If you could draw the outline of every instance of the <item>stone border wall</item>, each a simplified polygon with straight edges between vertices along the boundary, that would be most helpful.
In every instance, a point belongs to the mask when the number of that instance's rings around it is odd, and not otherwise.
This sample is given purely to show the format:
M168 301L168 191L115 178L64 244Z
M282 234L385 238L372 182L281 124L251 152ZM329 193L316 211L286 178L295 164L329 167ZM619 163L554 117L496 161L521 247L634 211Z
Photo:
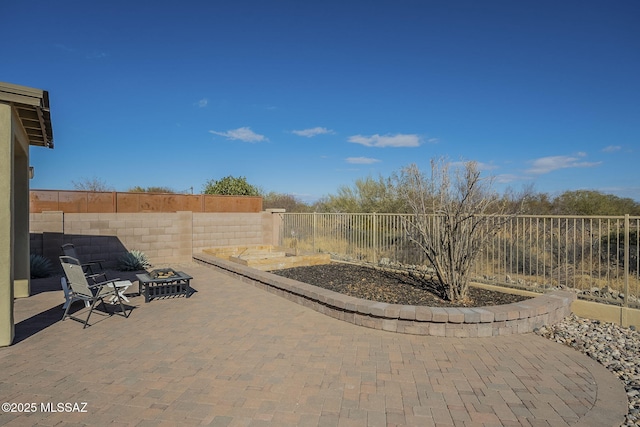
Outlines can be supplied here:
M571 313L571 304L576 298L575 292L557 291L517 303L479 308L447 308L390 304L366 300L345 295L287 278L260 271L202 253L194 255L194 261L214 267L220 271L238 278L244 282L251 284L332 317L358 325L381 330L410 334L450 337L487 337L501 335L528 333L541 326L556 323Z

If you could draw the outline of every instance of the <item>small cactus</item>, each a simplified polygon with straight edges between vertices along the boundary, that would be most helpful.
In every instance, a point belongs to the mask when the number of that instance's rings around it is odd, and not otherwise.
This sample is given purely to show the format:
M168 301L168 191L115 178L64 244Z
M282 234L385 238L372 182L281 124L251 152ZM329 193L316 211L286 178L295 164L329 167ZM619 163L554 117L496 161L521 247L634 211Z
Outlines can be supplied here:
M146 255L142 251L136 250L132 250L124 254L118 259L118 269L121 271L136 271L145 269L151 266Z
M30 254L30 272L31 278L44 278L49 277L51 273L52 267L50 260L41 255L35 254Z

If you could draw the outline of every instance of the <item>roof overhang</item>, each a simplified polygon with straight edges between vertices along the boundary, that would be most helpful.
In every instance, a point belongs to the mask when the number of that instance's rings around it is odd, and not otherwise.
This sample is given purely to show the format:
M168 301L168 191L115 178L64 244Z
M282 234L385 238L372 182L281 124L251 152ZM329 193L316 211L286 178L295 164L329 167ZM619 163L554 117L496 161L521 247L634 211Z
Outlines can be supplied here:
M0 82L0 102L5 103L9 103L15 110L26 132L29 139L29 145L53 148L53 136L50 113L48 92L41 90L23 86Z

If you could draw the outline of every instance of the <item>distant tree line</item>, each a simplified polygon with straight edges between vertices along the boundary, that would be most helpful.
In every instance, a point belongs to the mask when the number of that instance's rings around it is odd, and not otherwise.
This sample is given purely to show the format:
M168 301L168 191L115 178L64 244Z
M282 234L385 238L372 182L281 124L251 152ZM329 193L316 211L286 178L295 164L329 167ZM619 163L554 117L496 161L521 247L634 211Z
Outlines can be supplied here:
M359 178L351 185L340 186L335 194L326 195L313 203L307 203L297 196L290 194L274 192L266 192L259 187L251 184L243 177L226 176L218 180L208 180L201 191L205 194L232 195L263 196L263 209L282 208L289 212L376 213L408 213L412 210L398 190L397 183L397 176L387 177L380 176L374 177ZM518 209L521 214L542 215L640 215L640 203L630 198L625 198L593 190L576 190L566 191L556 196L528 189L516 198L519 204ZM98 177L73 183L75 190L96 191L115 191ZM127 191L132 192L163 193L180 193L168 187L156 186L145 187L135 186ZM508 192L502 196L505 202L513 199L513 195Z
M530 188L515 196L509 192L501 195L506 203L512 203L511 199L517 200L519 205L519 212L523 214L542 215L610 215L616 216L628 214L636 216L640 214L640 203L630 198L625 198L592 190L576 190L566 191L554 197L546 193L535 192ZM406 200L401 197L392 178L385 178L380 176L376 178L370 177L356 180L353 185L340 187L336 194L325 196L311 206L311 211L323 212L364 213L370 212L387 213L405 213L410 212L410 207L406 204Z
M141 193L176 193L172 188L159 186L154 186L146 187L134 186L136 187L132 187L127 190L128 192Z

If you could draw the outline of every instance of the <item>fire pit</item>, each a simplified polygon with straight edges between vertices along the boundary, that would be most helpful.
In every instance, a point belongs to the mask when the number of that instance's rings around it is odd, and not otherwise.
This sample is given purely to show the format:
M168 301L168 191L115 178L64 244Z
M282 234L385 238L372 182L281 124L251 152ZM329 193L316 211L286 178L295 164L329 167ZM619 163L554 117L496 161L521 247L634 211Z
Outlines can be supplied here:
M173 297L183 295L188 299L191 294L190 281L192 277L180 271L176 271L170 268L157 269L145 274L138 274L137 277L139 281L140 293L145 295L145 302L148 303L152 298L169 297Z

